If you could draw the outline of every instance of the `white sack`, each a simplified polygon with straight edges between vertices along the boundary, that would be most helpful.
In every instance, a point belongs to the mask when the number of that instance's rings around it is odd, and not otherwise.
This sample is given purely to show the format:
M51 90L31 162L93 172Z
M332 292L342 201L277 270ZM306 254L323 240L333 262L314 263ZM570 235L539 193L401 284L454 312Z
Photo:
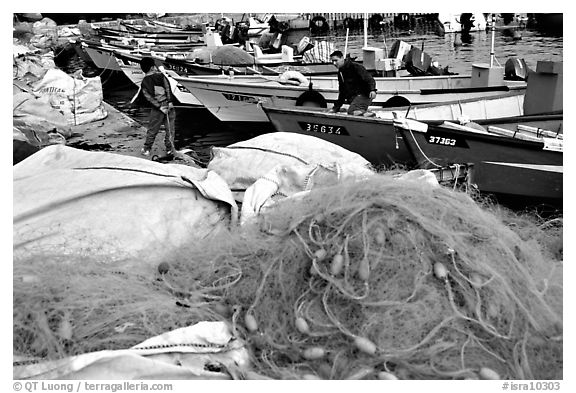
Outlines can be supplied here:
M62 112L70 125L78 125L104 119L107 115L103 102L103 94L101 81L99 77L88 78L78 74L71 76L58 69L49 69L41 80L36 83L34 87L34 94L40 98L47 98L52 106L54 108Z
M32 94L27 92L22 92L13 95L13 126L27 135L30 142L37 146L43 146L46 134L53 131L57 132L65 137L69 137L72 133L71 129L64 115L50 104L47 97L37 98ZM35 133L36 138L30 136ZM39 143L34 142L36 139Z

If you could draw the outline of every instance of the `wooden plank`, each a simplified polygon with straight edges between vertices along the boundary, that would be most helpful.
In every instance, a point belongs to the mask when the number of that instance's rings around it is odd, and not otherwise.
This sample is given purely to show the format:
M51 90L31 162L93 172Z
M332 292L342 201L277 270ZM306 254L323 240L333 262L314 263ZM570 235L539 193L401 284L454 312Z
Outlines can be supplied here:
M546 137L551 138L563 139L563 134L556 132L536 127L533 127L519 124L516 128L520 131L526 132L537 136L538 137L542 136Z
M488 132L493 134L519 139L537 142L543 142L541 138L524 134L518 132L494 126L488 126Z

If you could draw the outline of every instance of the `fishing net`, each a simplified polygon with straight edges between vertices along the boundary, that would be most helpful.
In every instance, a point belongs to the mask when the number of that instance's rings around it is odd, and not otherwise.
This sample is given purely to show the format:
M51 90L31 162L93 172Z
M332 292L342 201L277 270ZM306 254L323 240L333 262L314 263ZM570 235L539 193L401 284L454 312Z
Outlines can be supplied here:
M524 211L514 212L499 205L484 201L484 205L498 215L504 224L517 233L524 241L529 242L536 243L536 247L540 248L547 258L561 261L563 258L563 219L562 214L554 211L542 213L534 209L528 209Z
M529 237L546 228L526 224L513 230L496 215L476 203L466 194L378 175L361 182L348 182L279 201L255 222L182 247L157 276L143 276L98 263L98 257L71 264L66 258L37 257L14 261L14 354L52 359L99 349L127 348L162 332L206 320L229 320L236 335L248 344L256 374L277 379L304 378L384 378L390 373L401 379L459 379L483 377L488 369L505 379L562 379L562 263Z
M210 48L210 47L194 50L193 55L198 62L207 63L213 62L212 63L220 65L235 65L244 64L251 65L255 63L254 57L242 49L231 46L221 46L219 47Z
M190 326L200 321L216 319L213 312L198 305L192 308L175 293L162 284L160 273L156 276L144 276L108 263L102 263L103 256L98 258L51 255L25 257L14 262L13 277L13 341L14 355L24 359L39 358L52 360L100 350L129 348L149 338L180 327Z
M397 181L378 175L366 181L315 190L305 197L285 199L263 216L259 224L194 250L193 262L177 262L166 279L182 293L201 284L233 309L233 324L251 346L257 371L271 378L371 378L390 371L400 378L421 379L476 378L488 369L507 379L562 379L562 262L546 257L536 242L525 241L493 214L475 203L465 194L408 182Z

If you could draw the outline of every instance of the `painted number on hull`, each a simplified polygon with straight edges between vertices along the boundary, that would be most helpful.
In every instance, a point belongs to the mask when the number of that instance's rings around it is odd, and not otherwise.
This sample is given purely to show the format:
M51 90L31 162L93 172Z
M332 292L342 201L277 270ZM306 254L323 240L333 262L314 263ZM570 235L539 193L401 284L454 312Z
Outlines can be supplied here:
M428 144L432 144L437 145L449 147L455 147L468 149L469 147L466 138L451 132L444 132L435 130L426 133L425 137Z
M308 132L314 132L326 134L341 135L350 135L345 128L341 126L331 125L327 125L315 123L303 122L299 122L301 129Z
M430 135L428 141L428 143L444 145L451 146L456 146L456 140L454 139L436 136Z
M222 94L227 100L232 101L244 102L251 103L255 104L259 102L259 101L256 97L237 94L227 93L222 93Z

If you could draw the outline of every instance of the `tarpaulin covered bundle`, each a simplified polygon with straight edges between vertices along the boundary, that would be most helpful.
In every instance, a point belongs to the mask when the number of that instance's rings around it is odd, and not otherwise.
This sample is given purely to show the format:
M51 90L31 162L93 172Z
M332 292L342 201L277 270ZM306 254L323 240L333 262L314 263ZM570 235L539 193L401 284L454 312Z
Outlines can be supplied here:
M218 65L239 65L241 64L252 65L256 62L253 56L242 49L232 46L220 46L216 47L207 47L200 49L195 49L191 55L197 61L201 63L210 63Z
M361 379L366 378L437 379L562 379L563 368L562 297L562 261L554 258L538 243L524 239L492 211L479 205L466 194L413 181L399 181L381 173L360 181L319 188L278 202L260 216L259 222L192 246L187 253L192 261L175 261L163 282L178 293L191 293L204 288L220 306L234 308L232 320L245 337L254 356L255 371L271 378Z
M258 180L274 172L276 167L286 167L290 168L308 166L310 171L318 165L339 167L342 171L360 176L366 176L373 173L370 163L358 154L347 150L337 145L312 136L290 133L276 132L258 136L249 140L235 143L226 147L212 147L212 157L207 168L217 172L226 180L238 200L242 201L244 191ZM303 185L301 192L307 188Z
M52 107L62 113L70 125L78 125L88 123L106 118L107 114L103 102L103 98L102 85L100 77L87 78L78 73L72 76L58 69L49 69L44 75L34 86L34 94L39 98L47 98Z
M244 223L257 216L263 209L268 208L277 202L285 198L297 195L303 192L308 192L314 188L330 186L353 179L358 180L375 174L365 167L332 162L327 164L309 164L277 165L253 184L247 189L242 200L241 213L241 223Z
M46 147L14 166L13 172L14 198L14 212L13 231L15 265L19 258L34 255L86 255L110 261L125 261L141 271L168 258L173 249L181 245L212 234L236 221L238 209L225 182L213 171L174 164L167 165L132 157L103 152L88 152L60 145Z

